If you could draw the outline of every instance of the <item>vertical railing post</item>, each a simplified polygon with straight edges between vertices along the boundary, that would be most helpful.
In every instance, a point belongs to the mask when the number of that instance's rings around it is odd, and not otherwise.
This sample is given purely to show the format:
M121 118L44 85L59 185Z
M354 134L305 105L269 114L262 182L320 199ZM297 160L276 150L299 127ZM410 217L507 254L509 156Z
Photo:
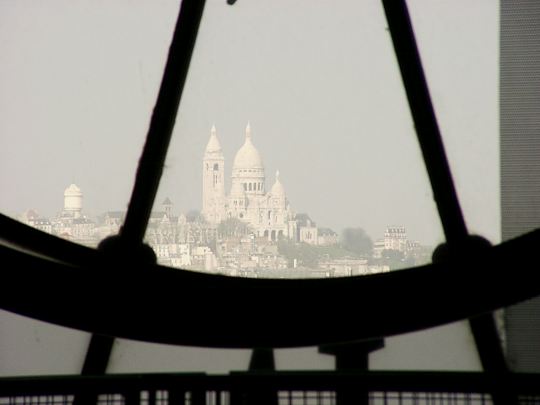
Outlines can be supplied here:
M123 394L124 400L124 405L139 405L140 403L140 391L137 389L133 387L133 388Z
M251 359L250 357L249 371L254 373L261 372L270 372L275 371L275 363L274 352L272 348L255 348L252 352ZM278 400L276 391L268 390L261 387L256 387L250 386L246 395L246 399L247 405L277 405Z
M191 391L191 404L189 405L206 405L206 393L205 389L201 387L197 387L197 388Z
M384 347L384 339L375 339L360 342L348 343L344 344L328 345L319 346L319 353L328 354L335 356L337 371L367 371L369 368L369 353ZM354 391L350 390L342 390L337 392L337 405L369 405L369 389L355 389Z

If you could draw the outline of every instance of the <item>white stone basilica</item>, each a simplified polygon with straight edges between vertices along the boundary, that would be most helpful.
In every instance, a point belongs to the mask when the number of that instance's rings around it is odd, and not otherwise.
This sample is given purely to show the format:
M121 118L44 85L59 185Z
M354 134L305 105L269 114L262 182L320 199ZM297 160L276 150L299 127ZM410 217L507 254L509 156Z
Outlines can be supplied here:
M237 152L233 162L230 194L225 193L225 161L214 125L203 157L203 202L202 213L207 221L212 224L217 224L231 218L235 218L248 224L255 235L273 240L281 238L296 239L297 231L297 223L294 219L294 215L289 206L283 186L280 181L278 171L270 192L266 192L264 167L260 154L253 144L252 140L250 124L247 124L244 144Z

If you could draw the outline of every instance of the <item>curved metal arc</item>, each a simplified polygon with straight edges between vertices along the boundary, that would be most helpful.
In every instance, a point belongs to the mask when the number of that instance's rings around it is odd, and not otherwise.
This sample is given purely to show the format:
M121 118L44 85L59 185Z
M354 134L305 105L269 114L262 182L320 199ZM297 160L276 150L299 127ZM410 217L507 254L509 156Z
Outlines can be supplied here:
M49 234L31 227L0 213L0 243L1 243L32 252L38 255L42 255L54 260L70 264L78 265L95 259L97 252L95 249L89 248Z
M182 274L183 281L175 279L174 281L182 281L187 284L178 290L184 295L177 302L189 305L188 300L196 301L201 298L197 294L210 294L210 299L216 307L215 312L207 314L210 316L209 320L218 322L216 314L224 312L220 306L219 300L214 297L215 296L233 303L248 298L260 304L261 316L266 316L268 319L274 319L271 311L273 308L286 318L285 321L291 323L292 321L288 313L284 315L279 311L284 310L294 313L292 309L286 307L298 303L298 296L306 295L307 300L312 307L311 309L320 308L316 304L320 298L314 292L318 294L346 294L336 300L344 305L355 307L354 299L350 298L359 292L365 294L364 298L357 300L357 303L370 306L370 302L366 301L365 297L375 298L373 302L380 305L374 313L383 316L386 310L391 319L393 316L389 309L373 295L382 292L386 286L387 292L391 291L394 299L399 302L407 302L408 305L401 305L400 310L405 307L413 311L411 304L415 299L409 299L408 303L405 294L424 294L427 296L433 292L422 291L421 287L433 282L447 282L456 287L456 293L464 288L455 283L457 281L466 283L467 301L471 306L468 307L455 303L451 311L445 311L440 298L444 295L449 301L453 297L443 294L435 297L435 304L441 310L439 320L428 320L428 317L420 316L414 319L409 319L404 315L404 319L407 318L411 325L400 324L398 318L394 326L381 327L376 320L364 315L367 332L337 325L338 329L335 333L332 331L325 331L327 339L339 338L337 341L354 340L371 333L373 337L379 330L382 335L415 329L416 325L428 324L431 322L438 322L445 317L450 320L454 319L456 316L463 317L459 314L466 314L462 316L471 316L471 312L489 310L496 302L500 303L496 306L506 305L513 302L510 301L523 299L529 289L524 288L523 292L517 294L503 294L504 299L492 298L489 304L474 302L471 292L474 288L480 289L488 280L486 275L483 273L471 275L477 271L468 264L471 271L470 275L463 274L458 272L455 275L423 274L424 270L441 271L449 266L429 266L428 268L411 269L387 276L392 278L388 279L386 276L364 276L362 286L347 278L347 287L342 280L324 280L324 286L319 281L313 283L310 280L288 280L283 284L280 281L268 280L269 281L258 280L251 284L254 280L242 280L239 285L236 281L231 284L230 282L215 276L202 275L202 279L198 276ZM186 332L182 336L175 333L172 327L168 329L167 322L161 325L161 330L164 331L164 336L160 338L159 335L153 332L146 333L137 330L137 322L127 328L119 329L111 321L111 316L107 314L107 306L97 308L108 322L102 325L92 323L92 318L89 314L82 320L82 325L76 326L86 330L97 331L114 335L143 339L144 340L165 341L169 343L194 341L197 346L206 339L209 339L210 345L224 346L232 345L231 347L247 345L249 347L258 345L249 342L264 342L264 338L246 329L246 326L237 325L238 330L246 333L244 338L233 338L225 336L223 338L205 338L203 334L205 331L211 334L212 331L196 323L195 320L185 316L183 313L188 325L198 325L202 331ZM94 289L93 295L111 281L111 286L118 289L120 298L126 298L128 303L135 306L135 297L130 287L126 287L128 273L124 272L118 273L116 268L109 267L106 278L89 276L90 272L100 272L100 264L97 258L92 256L95 253L88 253L92 266L84 268L54 263L35 257L20 256L22 253L9 249L3 250L7 258L11 255L19 255L18 259L22 263L34 268L35 272L26 274L38 279L44 274L38 274L40 266L48 268L58 276L58 272L68 271L73 273L74 268L81 272L72 281L79 283L80 293L84 285ZM167 289L172 286L163 282L169 275L162 277L162 275L157 276L159 267L156 270L156 277L152 275L148 284L149 273L142 278L138 276L134 278L134 288L139 289L142 294L148 294L161 304L152 306L151 310L161 310L172 320L172 315L166 306L162 305L163 297L160 297L158 292L147 290L148 287L155 287L157 291L167 291L174 295L174 292ZM293 327L292 337L285 337L280 339L275 329L267 331L268 336L273 336L271 340L266 339L271 343L265 346L297 345L293 342L308 341L306 333ZM124 310L129 309L114 301L114 295L105 295L109 306L119 317L116 320L121 319L121 313L129 319L129 313ZM56 308L56 322L67 326L79 325L78 321L66 316L67 312L61 308ZM84 314L84 308L81 307L88 297L84 301L75 296L70 301L76 304L73 309L78 309L79 313ZM300 319L310 319L316 324L320 322L317 317L310 317L304 314L297 314L299 323ZM77 264L77 254L74 254L70 259L62 260L66 263ZM486 262L477 262L481 266L494 265L498 263L485 258ZM50 312L51 305L44 309L45 316L50 316L54 318L55 312ZM266 330L264 326L257 320L253 326L260 327L260 331ZM42 285L53 290L57 287L46 282ZM476 281L480 275L484 278L481 283L471 281L473 277ZM141 306L139 309L143 311L149 310L147 301L144 307ZM279 297L285 304L272 302ZM340 309L333 304L328 307L334 310ZM323 313L332 316L327 313L327 307L320 309ZM68 280L73 274L63 274ZM401 279L402 273L407 274L406 279ZM370 290L372 286L383 290ZM62 276L57 279L59 283L63 282ZM34 313L33 309L28 309L28 314ZM431 306L430 300L434 298L424 300ZM349 290L353 284L356 285L354 290ZM415 307L417 311L422 311L420 306ZM399 285L400 290L395 290L395 285ZM257 292L254 294L247 289L249 288ZM347 309L347 313L350 316L354 315ZM198 285L198 281L202 280L202 285ZM327 340L327 344L336 340ZM349 329L349 336L344 332ZM105 263L101 269L108 267ZM417 286L410 285L411 283L417 283ZM398 332L392 332L392 327ZM315 343L321 343L319 338ZM509 259L506 257L500 258L505 260ZM297 294L297 298L290 294ZM90 324L95 325L88 329ZM86 284L80 280L85 279ZM267 303L273 303L273 307ZM146 317L146 325L149 321ZM409 330L401 330L407 327ZM394 313L401 313L394 310ZM308 327L303 330L310 330ZM305 345L303 342L298 345ZM261 301L264 297L266 301ZM91 298L87 302L92 302ZM242 318L236 317L237 320ZM111 274L115 275L111 278ZM380 280L388 280L381 282ZM171 333L167 334L167 330Z
M2 283L11 287L0 296L0 307L22 315L69 327L112 336L162 343L214 347L290 347L351 341L403 333L451 322L515 303L540 294L540 287L530 269L531 263L523 253L532 250L540 241L540 230L492 248L474 258L461 257L445 264L424 266L385 274L344 278L305 280L249 279L203 274L156 266L119 271L115 265L94 263L87 266L70 266L27 255L5 247L0 248L0 256L14 264L2 270ZM21 290L33 299L21 300Z

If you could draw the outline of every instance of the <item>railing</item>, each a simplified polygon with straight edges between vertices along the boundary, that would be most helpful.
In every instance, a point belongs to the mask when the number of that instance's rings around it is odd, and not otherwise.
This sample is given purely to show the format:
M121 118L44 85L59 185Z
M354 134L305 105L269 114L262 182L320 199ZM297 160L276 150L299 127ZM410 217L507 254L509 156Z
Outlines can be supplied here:
M505 377L491 376L484 373L446 372L275 372L268 373L246 372L224 375L186 374L141 374L94 376L77 376L17 377L0 379L0 405L177 405L365 405L383 405L493 404L491 393L498 395L517 395L520 404L540 404L540 374L510 374Z

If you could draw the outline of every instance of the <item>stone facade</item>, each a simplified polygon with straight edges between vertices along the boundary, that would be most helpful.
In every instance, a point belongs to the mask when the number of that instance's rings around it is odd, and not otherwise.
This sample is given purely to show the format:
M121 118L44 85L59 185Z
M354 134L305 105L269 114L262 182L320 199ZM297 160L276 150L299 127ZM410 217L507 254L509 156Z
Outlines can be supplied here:
M233 164L231 178L231 189L227 195L225 188L225 161L215 127L212 127L211 134L205 152L203 160L203 204L202 213L207 222L216 225L226 220L237 219L247 224L255 236L275 240L282 238L297 239L297 231L293 213L288 202L284 188L279 177L279 172L276 173L275 181L269 192L266 191L266 182L265 171L261 156L253 144L250 124L246 128L244 145L237 151Z

